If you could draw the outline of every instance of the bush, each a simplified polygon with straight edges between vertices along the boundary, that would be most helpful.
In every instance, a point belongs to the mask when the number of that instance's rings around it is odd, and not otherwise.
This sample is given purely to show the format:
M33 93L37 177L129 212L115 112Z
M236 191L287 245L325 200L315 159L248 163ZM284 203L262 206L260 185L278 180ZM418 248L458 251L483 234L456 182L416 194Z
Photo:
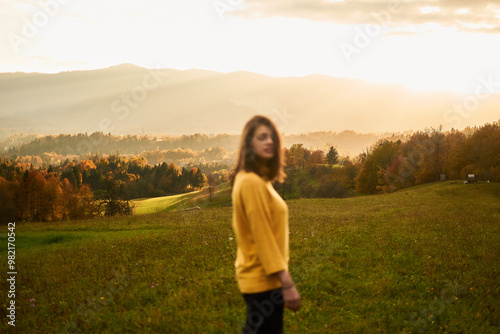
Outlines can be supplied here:
M349 192L349 190L346 186L335 180L330 180L322 183L318 188L316 192L316 197L325 198L340 198L347 197Z
M308 198L312 198L315 194L316 191L314 187L308 183L306 182L304 182L300 184L300 195L303 197Z

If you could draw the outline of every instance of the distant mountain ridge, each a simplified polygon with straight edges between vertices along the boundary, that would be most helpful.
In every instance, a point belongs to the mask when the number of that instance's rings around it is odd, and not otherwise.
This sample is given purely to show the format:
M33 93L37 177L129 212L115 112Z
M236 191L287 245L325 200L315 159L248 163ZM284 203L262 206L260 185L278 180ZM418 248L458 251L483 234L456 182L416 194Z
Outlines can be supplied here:
M359 133L394 132L438 126L463 128L467 125L481 124L497 120L500 98L497 93L481 103L478 108L465 117L447 117L447 113L454 104L463 101L463 96L447 93L418 93L398 86L369 84L360 80L335 78L322 75L276 78L244 71L228 73L200 70L146 69L128 63L99 70L62 72L55 74L25 73L0 73L0 131L4 134L25 132L46 134L94 132L99 131L120 135L129 134L163 134L176 135L202 133L207 134L227 133L239 135L245 122L254 114L262 114L272 117L284 134L298 134L313 131L337 131L352 130Z
M0 156L7 155L11 157L20 156L41 156L47 153L52 153L65 156L91 153L114 154L118 152L122 154L139 154L146 151L185 149L199 151L215 148L225 148L231 156L236 156L241 135L220 134L213 136L202 134L175 136L141 136L133 135L121 136L109 135L101 133L92 134L33 136L12 136L4 142L0 141ZM303 144L305 148L312 150L320 149L326 153L332 145L343 155L353 157L367 149L381 139L389 137L391 134L359 134L352 131L344 131L339 133L333 132L312 132L305 134L283 136L283 146L289 148L294 144ZM393 140L404 139L404 133L390 139Z

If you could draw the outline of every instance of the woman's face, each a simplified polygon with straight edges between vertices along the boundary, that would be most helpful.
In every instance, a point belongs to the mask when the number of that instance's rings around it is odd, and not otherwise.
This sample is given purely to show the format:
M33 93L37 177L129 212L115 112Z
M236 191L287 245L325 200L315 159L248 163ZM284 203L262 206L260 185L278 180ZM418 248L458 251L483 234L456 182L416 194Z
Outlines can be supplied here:
M258 158L264 160L268 160L273 158L274 154L274 144L273 139L272 132L270 128L264 125L259 125L256 129L252 139L252 146L254 151Z

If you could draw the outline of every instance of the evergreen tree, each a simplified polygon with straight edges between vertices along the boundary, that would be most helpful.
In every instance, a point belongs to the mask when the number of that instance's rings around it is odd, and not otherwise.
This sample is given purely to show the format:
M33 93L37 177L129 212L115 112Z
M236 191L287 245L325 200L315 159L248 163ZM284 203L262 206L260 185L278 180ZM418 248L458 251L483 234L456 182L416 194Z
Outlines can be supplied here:
M327 153L326 157L328 164L329 164L333 165L337 163L339 155L337 150L332 146L331 146L328 153Z

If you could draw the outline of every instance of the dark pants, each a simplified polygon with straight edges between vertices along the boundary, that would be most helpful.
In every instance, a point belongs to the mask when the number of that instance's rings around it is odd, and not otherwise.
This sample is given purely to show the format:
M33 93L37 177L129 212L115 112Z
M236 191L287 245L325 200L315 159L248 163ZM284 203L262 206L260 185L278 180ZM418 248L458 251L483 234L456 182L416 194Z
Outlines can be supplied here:
M281 289L275 289L260 293L242 294L247 304L247 320L242 334L279 334L283 333L283 323L284 301Z

